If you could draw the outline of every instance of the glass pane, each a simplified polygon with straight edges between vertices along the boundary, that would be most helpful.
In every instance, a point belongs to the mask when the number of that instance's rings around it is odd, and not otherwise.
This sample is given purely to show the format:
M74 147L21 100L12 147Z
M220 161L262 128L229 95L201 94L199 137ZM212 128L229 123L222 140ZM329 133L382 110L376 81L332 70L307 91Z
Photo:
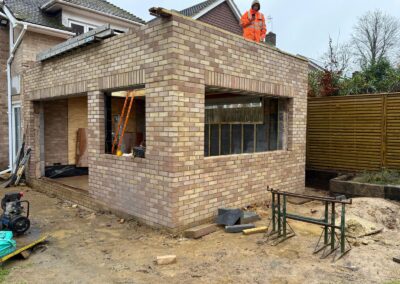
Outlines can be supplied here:
M204 154L207 158L209 155L209 126L211 125L207 124L205 126L204 146L204 153L206 154Z
M244 125L244 147L243 152L246 153L253 153L254 151L254 125L250 124L251 125Z
M238 124L234 124L236 125L232 125L232 132L231 149L231 153L234 154L240 154L242 151L242 125Z
M14 110L14 116L15 126L14 124L15 130L14 128L15 134L15 148L14 151L16 156L18 152L18 151L22 144L21 129L21 108L19 107L15 107Z
M84 33L84 26L76 24L71 24L72 33L73 32L77 34L75 35L79 35Z
M210 148L210 156L218 156L219 154L219 125L211 125L210 138L211 147Z
M278 99L274 99L270 101L270 120L269 139L269 150L277 150L277 145L278 125Z
M287 121L286 116L287 118L286 105L287 100L279 100L279 106L278 117L279 121L278 122L278 149L281 150L285 148L286 148L286 140L287 134L286 136Z
M261 124L263 125L257 125L256 128L256 152L263 152L268 151L267 134L267 128L266 124Z
M230 153L230 125L226 124L222 125L221 126L221 155L229 155Z

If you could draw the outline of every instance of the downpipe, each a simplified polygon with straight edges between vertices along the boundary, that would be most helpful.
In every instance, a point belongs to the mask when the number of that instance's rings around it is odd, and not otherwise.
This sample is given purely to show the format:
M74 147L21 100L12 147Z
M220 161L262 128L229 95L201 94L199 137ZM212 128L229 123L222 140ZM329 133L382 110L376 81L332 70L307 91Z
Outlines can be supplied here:
M8 122L9 144L9 171L14 170L13 159L13 133L12 129L13 125L12 120L12 100L11 67L16 52L18 48L22 41L27 29L27 25L23 25L23 27L19 36L14 44L14 30L15 26L10 22L10 50L10 56L7 62L7 82L8 104Z

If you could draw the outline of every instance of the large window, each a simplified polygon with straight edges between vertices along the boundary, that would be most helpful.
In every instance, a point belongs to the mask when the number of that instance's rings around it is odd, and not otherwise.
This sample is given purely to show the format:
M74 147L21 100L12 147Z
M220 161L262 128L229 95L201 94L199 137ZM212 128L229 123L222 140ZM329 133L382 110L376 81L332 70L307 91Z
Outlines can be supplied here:
M223 96L206 96L205 140L205 156L215 156L239 154L283 150L287 150L287 132L288 114L287 109L288 103L288 99L266 98L253 96L225 95Z

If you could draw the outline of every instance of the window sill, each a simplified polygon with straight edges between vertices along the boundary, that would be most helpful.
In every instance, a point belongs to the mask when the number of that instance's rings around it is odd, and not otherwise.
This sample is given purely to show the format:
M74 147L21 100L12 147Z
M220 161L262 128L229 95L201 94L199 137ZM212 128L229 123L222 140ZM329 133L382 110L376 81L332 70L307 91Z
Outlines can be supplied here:
M244 157L242 158L250 157L265 156L272 155L287 154L292 152L292 150L277 150L275 151L258 152L252 153L234 154L230 155L226 155L212 156L204 157L204 159L209 160L214 159L235 158L239 158Z
M109 154L103 154L102 156L108 159L112 159L118 161L126 161L140 163L145 163L146 159L144 158L129 156L120 156Z

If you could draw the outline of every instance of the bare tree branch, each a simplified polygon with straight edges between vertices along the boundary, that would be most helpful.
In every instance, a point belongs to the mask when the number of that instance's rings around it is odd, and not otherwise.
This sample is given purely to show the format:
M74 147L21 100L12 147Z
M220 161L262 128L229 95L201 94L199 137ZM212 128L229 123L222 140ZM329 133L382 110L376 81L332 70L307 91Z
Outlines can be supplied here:
M359 19L358 23L354 28L354 32L352 38L352 44L359 62L363 66L375 63L384 58L391 60L395 55L396 49L398 48L400 41L400 21L393 17L383 13L382 11L377 10L373 12L369 12Z
M321 58L324 63L325 67L329 72L337 74L341 76L345 74L350 65L351 53L351 47L347 44L342 44L338 43L335 45L331 37L329 37L329 44L327 52Z

